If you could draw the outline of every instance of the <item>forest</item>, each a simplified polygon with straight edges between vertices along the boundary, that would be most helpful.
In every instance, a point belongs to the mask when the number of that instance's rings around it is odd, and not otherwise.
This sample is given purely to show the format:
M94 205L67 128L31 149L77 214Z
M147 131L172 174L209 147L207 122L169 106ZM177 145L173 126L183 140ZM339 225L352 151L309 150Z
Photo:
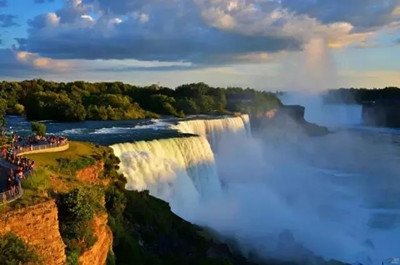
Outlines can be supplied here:
M173 89L156 85L142 87L119 82L107 82L91 83L82 81L68 82L69 83L47 81L40 79L15 82L4 81L0 83L0 114L3 124L5 114L24 115L30 120L80 121L87 120L119 120L149 118L157 118L163 115L179 117L197 114L228 114L237 112L250 113L264 111L283 105L274 93L257 91L253 89L233 87L226 88L212 87L204 83L185 84Z
M356 104L366 105L365 104L379 103L385 104L390 103L395 103L400 104L400 88L396 87L387 87L383 88L377 88L373 89L361 88L347 88L333 89L328 91L325 96L324 100L328 103L335 103Z

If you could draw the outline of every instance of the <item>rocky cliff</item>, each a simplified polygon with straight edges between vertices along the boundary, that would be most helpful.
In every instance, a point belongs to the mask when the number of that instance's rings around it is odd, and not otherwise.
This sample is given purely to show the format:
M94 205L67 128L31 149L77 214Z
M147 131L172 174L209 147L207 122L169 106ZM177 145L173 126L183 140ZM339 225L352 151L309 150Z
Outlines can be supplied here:
M0 236L10 231L24 241L27 245L31 247L40 258L42 263L48 265L63 265L67 263L66 248L60 231L61 221L59 218L59 212L56 201L57 196L54 191L54 199L48 199L44 202L18 209L12 209L8 211L0 212ZM91 222L93 232L96 242L88 250L81 254L78 260L80 264L87 265L102 265L106 264L107 256L112 247L113 236L111 231L107 224L108 220L108 216L105 212L95 216ZM82 184L87 186L100 184L103 186L107 184L100 177L104 168L104 163L100 161L76 172L76 177ZM105 203L103 198L102 204Z
M56 203L52 200L48 200L48 201L24 208L10 211L0 215L0 234L4 234L8 232L12 232L22 239L27 245L31 246L34 251L40 256L44 264L49 264L60 265L66 263L65 247L59 231L58 214Z
M261 132L266 129L269 130L280 130L289 131L295 133L301 132L311 136L316 136L325 135L328 133L328 129L324 127L306 121L304 117L305 111L305 107L298 105L285 105L287 106L282 106L276 109L273 109L263 113L258 113L251 116L251 125L255 132L256 131Z
M79 264L84 265L101 265L106 264L107 255L111 249L112 245L113 236L111 231L107 224L108 218L108 214L104 214L100 216L96 216L92 222L94 234L97 239L96 243L87 251L82 254L79 258Z

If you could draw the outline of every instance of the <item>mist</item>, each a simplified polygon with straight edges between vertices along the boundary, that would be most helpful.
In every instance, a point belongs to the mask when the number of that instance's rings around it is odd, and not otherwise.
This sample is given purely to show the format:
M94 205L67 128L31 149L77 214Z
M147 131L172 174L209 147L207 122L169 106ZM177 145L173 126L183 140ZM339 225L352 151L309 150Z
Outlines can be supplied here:
M218 142L218 151L215 156L219 177L223 185L221 195L205 199L195 211L183 213L190 221L213 228L227 237L236 239L245 253L255 253L260 257L305 262L313 253L328 260L335 259L351 263L358 262L365 264L379 264L386 258L397 256L400 243L400 202L399 171L400 149L393 141L400 138L389 134L376 135L367 129L349 130L344 127L336 127L331 134L321 137L309 137L293 130L259 132L253 137L242 138L224 137ZM348 126L350 121L359 122L354 106L349 106L347 115L351 118L345 120ZM343 117L339 116L335 126L343 123Z

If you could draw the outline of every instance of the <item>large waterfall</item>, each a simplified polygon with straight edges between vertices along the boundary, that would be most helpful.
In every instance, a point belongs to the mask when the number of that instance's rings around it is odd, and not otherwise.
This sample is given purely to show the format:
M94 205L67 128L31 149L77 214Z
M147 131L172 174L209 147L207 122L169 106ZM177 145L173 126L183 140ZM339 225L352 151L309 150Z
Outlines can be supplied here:
M241 115L236 117L230 117L214 119L200 119L181 121L176 125L172 127L183 133L193 134L202 136L207 138L214 150L216 148L217 144L221 139L223 137L235 136L244 137L248 137L251 133L250 128L249 115Z
M203 137L192 136L190 137L184 137L127 143L116 144L111 146L115 154L121 160L119 172L123 174L127 179L127 189L144 190L149 190L151 194L167 201L171 203L172 207L181 209L185 207L193 207L193 204L197 203L201 197L211 197L208 195L218 194L220 189L220 183L214 161L214 155L207 140Z

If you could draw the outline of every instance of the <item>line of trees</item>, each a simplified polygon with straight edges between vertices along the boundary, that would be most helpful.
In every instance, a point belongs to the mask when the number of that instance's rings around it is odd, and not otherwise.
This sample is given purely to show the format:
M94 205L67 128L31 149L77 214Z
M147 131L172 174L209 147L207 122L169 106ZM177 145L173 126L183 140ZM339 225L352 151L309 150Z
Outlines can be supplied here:
M281 103L274 93L262 92L251 89L233 88L218 88L209 86L204 83L186 84L173 89L156 85L141 87L118 82L91 83L80 81L66 83L60 82L52 82L39 79L16 82L8 82L4 81L0 83L0 115L4 120L4 114L13 114L24 115L31 120L48 120L71 121L94 120L116 120L146 118L155 118L161 115L170 115L178 117L195 114L224 114L234 112L251 112L262 111L281 106Z
M360 104L368 104L378 102L395 102L400 103L400 88L396 87L386 87L384 88L376 89L358 88L345 88L335 89L329 90L325 97L325 102L330 103Z

